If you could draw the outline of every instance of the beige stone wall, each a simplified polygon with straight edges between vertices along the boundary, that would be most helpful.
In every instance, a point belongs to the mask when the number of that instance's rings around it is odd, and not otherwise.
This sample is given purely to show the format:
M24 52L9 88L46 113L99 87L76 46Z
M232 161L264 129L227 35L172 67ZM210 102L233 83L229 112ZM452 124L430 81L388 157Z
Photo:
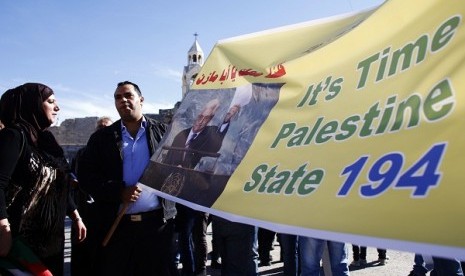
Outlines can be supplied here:
M68 119L62 122L60 126L54 126L49 129L54 135L60 145L85 145L87 142L91 134L94 132L96 123L98 117L87 117L83 118Z
M96 123L99 117L87 117L83 118L67 119L62 122L60 126L54 126L49 129L54 135L60 145L65 146L81 146L86 145L88 140L90 136L95 130ZM147 116L155 119L166 124L170 123L174 113L177 109L180 103L177 103L173 109L160 109L158 114L144 114Z

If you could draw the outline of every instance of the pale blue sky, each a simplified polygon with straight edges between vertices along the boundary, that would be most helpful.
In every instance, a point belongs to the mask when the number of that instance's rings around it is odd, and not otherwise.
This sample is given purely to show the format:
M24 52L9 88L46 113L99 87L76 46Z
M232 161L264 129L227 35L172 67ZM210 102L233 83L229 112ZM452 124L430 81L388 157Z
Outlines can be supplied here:
M26 82L40 82L48 85L54 90L61 109L58 122L68 118L109 115L117 119L112 96L117 82L127 80L138 83L145 97L144 113L157 113L160 108L170 108L181 99L182 89L181 77L183 68L187 62L187 52L194 42L193 34L197 32L200 45L207 57L217 41L232 37L365 9L382 4L384 0L345 0L233 1L186 1L172 0L168 1L144 0L127 1L119 0L87 0L71 1L49 0L1 0L0 5L0 93Z

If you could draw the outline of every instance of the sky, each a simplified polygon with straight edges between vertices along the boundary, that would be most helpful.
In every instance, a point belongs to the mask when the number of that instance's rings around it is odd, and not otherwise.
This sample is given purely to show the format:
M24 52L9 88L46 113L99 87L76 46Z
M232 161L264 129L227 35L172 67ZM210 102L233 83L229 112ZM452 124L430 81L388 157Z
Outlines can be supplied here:
M170 109L182 98L182 71L187 62L187 52L195 41L195 33L206 58L219 40L342 14L355 12L380 5L385 0L345 0L233 1L187 1L171 0L167 1L145 0L128 1L118 0L85 0L73 1L51 0L1 0L0 5L0 93L27 82L38 82L48 85L54 90L60 109L57 125L66 119L96 116L110 116L115 120L119 118L114 106L113 95L117 82L129 80L138 84L145 98L144 113L158 113L158 109Z

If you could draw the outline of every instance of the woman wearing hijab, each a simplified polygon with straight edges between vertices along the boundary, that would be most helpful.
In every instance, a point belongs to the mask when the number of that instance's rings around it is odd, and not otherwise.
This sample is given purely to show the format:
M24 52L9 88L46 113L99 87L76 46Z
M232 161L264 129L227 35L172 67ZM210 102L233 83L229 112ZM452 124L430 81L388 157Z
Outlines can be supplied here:
M0 131L0 257L7 256L16 238L20 238L39 258L42 263L55 275L63 275L64 225L64 217L68 214L73 221L78 233L78 238L81 242L86 237L86 229L68 192L70 177L69 165L64 157L63 149L59 146L52 133L45 130L54 123L59 110L53 91L45 85L37 83L27 83L13 89L7 90L0 99L0 119L6 127Z

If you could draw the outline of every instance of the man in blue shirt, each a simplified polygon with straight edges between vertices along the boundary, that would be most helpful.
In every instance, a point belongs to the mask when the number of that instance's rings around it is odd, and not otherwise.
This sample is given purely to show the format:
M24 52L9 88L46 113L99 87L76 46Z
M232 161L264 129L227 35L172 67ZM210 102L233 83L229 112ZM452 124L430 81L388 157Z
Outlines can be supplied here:
M94 133L90 138L85 152L78 166L78 177L82 186L92 197L95 201L96 209L101 220L100 227L98 231L102 239L107 234L118 214L124 212L122 218L108 242L100 250L97 255L98 267L94 271L94 275L170 275L175 271L170 265L173 251L172 244L174 226L171 222L176 214L176 210L173 203L158 197L152 189L138 182L150 160L151 156L157 148L165 131L165 126L159 122L142 115L142 108L144 99L138 86L132 82L126 81L118 84L114 94L115 106L121 118L110 126Z

